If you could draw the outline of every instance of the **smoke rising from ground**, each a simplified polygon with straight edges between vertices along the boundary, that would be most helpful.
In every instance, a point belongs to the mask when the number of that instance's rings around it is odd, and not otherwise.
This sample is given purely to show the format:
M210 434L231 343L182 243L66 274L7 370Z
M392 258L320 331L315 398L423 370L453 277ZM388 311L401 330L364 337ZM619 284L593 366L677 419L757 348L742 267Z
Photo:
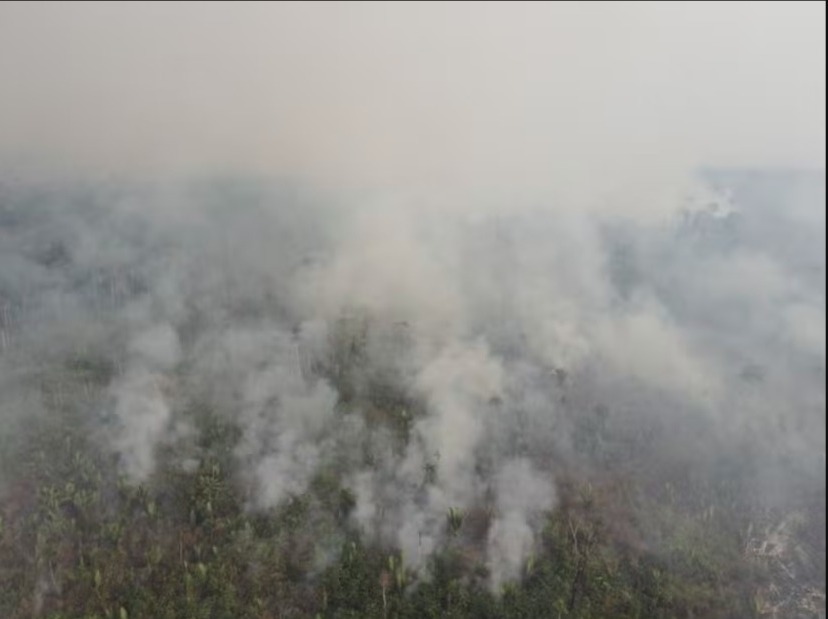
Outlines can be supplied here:
M520 575L543 514L555 508L558 477L631 458L647 479L677 467L714 477L721 458L736 458L740 491L775 504L792 500L793 478L811 488L825 479L817 466L824 458L824 255L824 235L799 214L823 206L819 200L785 209L792 187L811 187L809 198L824 196L824 174L791 174L761 203L714 194L717 203L681 204L682 213L659 221L593 215L578 217L550 210L469 216L465 211L441 214L367 210L331 230L331 211L342 217L342 207L309 197L292 197L253 181L106 193L63 186L56 190L10 185L4 196L2 259L3 356L9 429L20 398L34 398L19 377L73 358L114 368L104 397L86 403L86 423L132 483L151 482L159 449L174 448L183 471L198 457L198 434L187 414L199 402L240 429L234 455L251 510L274 508L303 493L321 470L338 470L355 499L352 521L366 535L401 549L405 563L418 569L438 546L452 539L446 515L490 518L483 540L461 537L457 543L485 549L493 586ZM173 218L155 213L174 196L183 206ZM770 239L763 218L776 218Z
M444 542L484 554L493 588L522 575L545 513L557 507L559 482L576 470L631 468L655 486L672 470L735 481L741 494L782 505L803 488L824 492L825 291L824 172L697 172L698 164L824 166L824 18L824 4L696 5L611 4L485 5L252 4L74 5L5 3L0 10L0 157L11 171L0 192L0 412L6 438L24 415L47 415L33 383L58 363L93 364L105 387L77 401L90 430L131 483L151 483L159 451L172 450L183 471L199 458L198 431L191 422L192 407L203 406L240 429L233 456L250 511L282 506L306 490L320 471L336 471L355 499L350 524L401 550L406 565L419 568ZM56 380L54 399L74 402Z

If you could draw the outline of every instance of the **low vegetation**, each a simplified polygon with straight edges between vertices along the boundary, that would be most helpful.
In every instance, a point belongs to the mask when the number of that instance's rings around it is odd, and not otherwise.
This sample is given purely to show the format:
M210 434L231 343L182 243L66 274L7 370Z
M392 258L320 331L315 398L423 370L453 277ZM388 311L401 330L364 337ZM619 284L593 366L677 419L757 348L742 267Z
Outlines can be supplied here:
M467 511L452 508L446 515L446 541L421 574L409 569L397 549L374 544L352 525L353 494L342 485L341 470L319 470L308 491L276 509L253 509L232 454L241 432L207 407L189 402L187 412L198 431L200 455L195 466L182 468L173 446L157 455L159 466L147 484L131 484L119 475L115 458L100 448L86 426L84 398L92 398L115 369L89 360L72 359L60 368L60 380L41 382L47 413L27 421L12 443L3 446L3 491L0 515L0 616L10 619L45 617L52 619L201 618L397 618L456 617L485 618L824 617L825 558L814 551L825 539L808 539L820 508L782 514L754 508L735 495L728 501L727 488L677 476L657 489L644 487L640 477L614 466L585 473L566 472L558 481L560 505L549 513L538 544L519 579L494 592L487 585L487 566L474 545L489 525L487 510ZM61 397L54 395L56 382L63 384Z

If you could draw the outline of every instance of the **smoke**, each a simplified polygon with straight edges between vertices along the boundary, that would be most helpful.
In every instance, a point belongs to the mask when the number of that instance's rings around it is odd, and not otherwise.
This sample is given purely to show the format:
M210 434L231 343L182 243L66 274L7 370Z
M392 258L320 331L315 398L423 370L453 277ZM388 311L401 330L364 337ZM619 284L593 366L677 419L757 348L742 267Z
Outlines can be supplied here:
M335 392L323 382L307 386L296 362L291 363L290 351L285 349L291 342L278 341L279 334L254 333L255 341L275 339L272 346L263 350L264 367L243 377L241 423L245 433L238 449L241 459L253 471L258 487L257 502L264 505L279 505L288 497L301 495L306 489L322 460L326 447L324 433L334 421ZM277 360L275 364L266 363L268 359Z
M19 185L8 192L3 211L3 365L15 367L5 411L30 398L21 376L79 359L106 391L87 402L86 424L132 483L151 483L161 448L179 449L178 465L187 471L200 438L189 412L196 402L240 429L232 454L251 511L280 507L306 492L321 471L335 471L355 499L350 521L366 536L400 549L406 565L418 570L447 542L483 551L493 588L520 575L537 539L542 516L555 508L559 478L630 457L628 442L647 428L670 427L639 456L653 477L678 465L701 472L724 453L758 449L768 457L741 456L746 494L757 490L771 503L786 501L789 475L814 475L813 462L824 453L824 286L810 274L825 267L818 234L791 245L769 234L762 219L778 215L777 229L802 232L811 222L798 214L821 204L778 212L789 194L782 192L770 211L732 197L730 207L690 204L659 220L549 210L430 213L365 207L347 218L341 206L327 206L250 181L187 189L90 194L68 186L50 193ZM481 513L489 516L482 539L463 527ZM792 175L789 186L824 182L824 175ZM174 197L182 206L169 216L161 211ZM58 389L58 408L73 396Z
M59 387L54 402L42 400L30 379L73 364L83 368L83 422L132 483L151 483L162 447L175 447L182 469L199 450L191 408L202 406L240 429L232 454L251 510L275 509L307 491L321 471L333 471L355 499L348 525L400 550L406 565L418 570L445 543L481 549L493 589L521 575L544 517L558 505L558 482L573 471L626 465L634 459L648 480L676 469L710 472L726 454L737 454L745 488L779 504L791 496L784 484L801 473L821 484L814 462L824 458L825 286L824 172L696 173L697 164L824 166L824 92L822 3L705 6L595 3L399 5L342 4L144 5L5 3L0 10L0 160L10 161L0 197L0 412L8 437L21 408L46 417L74 396ZM489 520L476 539L468 523L479 513Z
M129 344L129 360L123 376L111 387L114 400L114 414L118 422L118 429L112 443L123 459L124 470L135 481L146 481L154 470L154 450L169 435L171 416L170 407L164 395L164 374L170 371L180 356L177 335L169 324L159 324L137 333Z
M824 6L818 3L697 4L603 3L404 3L393 8L360 1L341 6L331 3L212 3L202 6L173 2L158 8L143 2L115 5L6 2L0 12L0 74L5 94L0 110L0 157L26 175L41 171L139 178L207 172L276 175L334 188L472 192L533 199L550 192L574 202L623 201L626 209L653 208L640 199L669 188L691 165L824 165Z
M509 462L499 471L495 480L498 514L493 523L489 533L489 562L493 584L498 585L509 579L514 579L520 575L520 571L535 545L534 532L537 526L536 519L554 506L554 495L547 480L534 471L528 461L521 459Z

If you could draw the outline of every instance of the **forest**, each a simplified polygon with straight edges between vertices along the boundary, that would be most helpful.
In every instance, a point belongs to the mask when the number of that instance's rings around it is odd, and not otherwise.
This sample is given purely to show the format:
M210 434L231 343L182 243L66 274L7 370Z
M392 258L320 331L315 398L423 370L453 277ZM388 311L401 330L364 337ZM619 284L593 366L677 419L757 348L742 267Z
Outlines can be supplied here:
M325 618L670 618L825 617L824 235L783 209L789 183L815 182L824 204L824 179L733 173L710 177L709 187L730 186L730 211L708 197L667 223L647 225L615 219L580 225L547 213L430 221L370 212L342 223L341 211L298 191L245 180L213 181L161 192L143 187L3 186L0 205L0 616L8 619ZM822 320L822 347L800 327Z

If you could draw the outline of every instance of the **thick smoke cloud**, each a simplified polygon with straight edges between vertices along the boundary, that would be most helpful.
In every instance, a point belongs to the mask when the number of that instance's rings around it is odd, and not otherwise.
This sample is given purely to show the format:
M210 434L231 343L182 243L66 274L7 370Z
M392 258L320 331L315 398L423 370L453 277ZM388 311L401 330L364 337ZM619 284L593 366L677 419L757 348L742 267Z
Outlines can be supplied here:
M451 5L282 4L274 5L74 5L6 3L0 10L0 159L9 163L0 195L0 432L11 438L22 415L46 416L55 405L34 386L49 383L49 398L76 403L91 434L130 483L151 483L161 451L185 471L199 459L199 436L192 409L206 409L240 429L232 455L248 510L279 508L309 488L319 471L335 471L354 498L349 525L401 550L405 564L417 570L445 542L483 553L493 589L522 574L545 514L557 507L561 485L573 470L628 466L653 486L672 471L734 476L741 492L780 505L802 486L824 494L825 422L825 175L818 171L696 173L698 163L824 167L824 29L824 5L650 4ZM69 364L90 374L81 398L65 392L57 368ZM482 534L455 524L482 520Z
M660 221L566 213L550 209L479 214L366 209L346 219L341 206L249 181L170 189L92 193L68 186L52 191L12 185L3 198L3 357L8 428L20 401L33 400L23 376L74 358L111 368L104 395L88 400L85 422L131 483L151 483L160 450L174 448L183 471L197 458L198 431L188 416L193 402L208 407L241 430L233 454L251 511L279 507L306 491L319 471L337 470L356 501L350 521L369 537L401 549L405 564L419 570L437 547L453 540L449 516L487 521L483 539L459 538L455 543L484 550L493 587L522 574L543 515L556 507L557 483L574 469L587 470L633 456L645 479L677 468L713 475L721 458L736 458L742 491L775 505L791 499L791 479L823 486L825 334L823 235L801 213L822 208L824 174L791 174L764 205L719 193L710 179L699 178L713 203L686 202ZM155 210L173 201L182 206L171 218ZM780 228L791 233L789 242L776 236ZM807 195L810 205L789 202Z

